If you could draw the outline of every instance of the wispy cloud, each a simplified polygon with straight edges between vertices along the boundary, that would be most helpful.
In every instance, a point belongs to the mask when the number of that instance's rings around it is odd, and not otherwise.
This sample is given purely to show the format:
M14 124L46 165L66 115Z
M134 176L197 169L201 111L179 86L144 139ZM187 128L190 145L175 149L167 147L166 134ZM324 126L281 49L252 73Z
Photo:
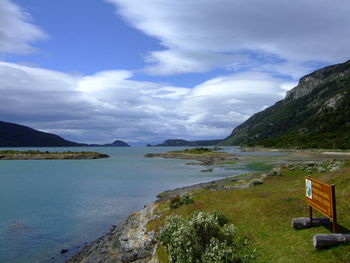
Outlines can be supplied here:
M152 51L146 57L146 61L152 64L145 69L152 74L172 74L207 71L219 67L226 67L231 64L238 64L246 63L249 58L264 64L270 64L255 55L265 56L274 56L281 60L278 64L283 67L296 68L308 61L337 62L347 59L349 55L350 37L348 25L350 24L350 2L346 0L337 0L333 1L323 0L316 1L310 0L283 1L279 0L263 1L259 0L245 1L222 0L216 1L207 0L201 1L191 0L187 1L157 0L106 0L116 5L118 14L122 15L131 25L152 37L158 38L166 50Z
M37 26L31 23L31 18L30 14L21 9L18 5L9 0L0 0L0 53L26 53L33 52L35 49L31 44L37 40L41 40L47 38L47 35Z

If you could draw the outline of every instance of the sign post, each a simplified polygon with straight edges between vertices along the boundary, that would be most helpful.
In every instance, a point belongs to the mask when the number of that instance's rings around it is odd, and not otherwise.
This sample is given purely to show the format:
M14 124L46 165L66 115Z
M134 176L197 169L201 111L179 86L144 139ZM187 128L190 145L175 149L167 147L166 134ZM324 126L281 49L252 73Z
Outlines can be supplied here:
M327 184L316 180L308 176L305 177L306 193L306 201L309 206L310 220L310 224L312 224L312 207L318 211L326 216L333 221L332 232L336 234L337 228L336 203L335 196L335 185Z

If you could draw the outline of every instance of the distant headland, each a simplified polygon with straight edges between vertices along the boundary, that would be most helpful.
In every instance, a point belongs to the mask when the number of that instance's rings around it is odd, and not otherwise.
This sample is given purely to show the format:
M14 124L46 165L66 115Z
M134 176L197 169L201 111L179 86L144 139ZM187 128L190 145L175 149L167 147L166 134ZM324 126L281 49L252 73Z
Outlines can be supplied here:
M112 143L104 144L89 144L73 142L65 139L57 135L36 130L29 127L13 123L8 122L0 121L0 147L72 147L97 146L120 147L127 147L131 146L125 142L120 140L116 140Z

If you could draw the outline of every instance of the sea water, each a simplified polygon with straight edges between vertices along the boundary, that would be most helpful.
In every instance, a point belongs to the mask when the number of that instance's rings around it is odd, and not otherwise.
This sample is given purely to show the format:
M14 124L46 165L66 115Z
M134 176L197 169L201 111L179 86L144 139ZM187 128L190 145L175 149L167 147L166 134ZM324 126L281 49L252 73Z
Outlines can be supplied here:
M96 151L108 154L111 158L94 160L0 160L0 262L29 262L63 262L70 257L80 248L108 231L112 225L119 224L129 213L139 210L156 199L156 195L162 191L175 188L241 174L247 172L244 168L235 170L214 169L212 173L202 173L203 166L193 165L186 165L187 160L173 160L158 158L144 158L144 154L162 152L182 148L160 147L136 147L126 148L98 147L75 148L31 148L46 151ZM62 248L69 249L68 253L64 254L59 253ZM228 151L237 152L238 148L230 147Z

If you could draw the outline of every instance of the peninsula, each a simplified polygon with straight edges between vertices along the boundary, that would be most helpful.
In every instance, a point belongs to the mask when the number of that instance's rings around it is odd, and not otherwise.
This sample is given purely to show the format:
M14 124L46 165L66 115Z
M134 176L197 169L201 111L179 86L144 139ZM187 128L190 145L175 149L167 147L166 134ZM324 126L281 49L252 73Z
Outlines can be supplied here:
M198 163L187 163L189 164L210 165L214 165L221 164L238 160L236 155L226 152L218 152L221 148L217 147L211 148L202 147L198 148L195 148L176 151L172 151L168 152L153 154L155 153L150 153L145 155L146 158L160 157L168 159L176 159L195 160L200 162Z

